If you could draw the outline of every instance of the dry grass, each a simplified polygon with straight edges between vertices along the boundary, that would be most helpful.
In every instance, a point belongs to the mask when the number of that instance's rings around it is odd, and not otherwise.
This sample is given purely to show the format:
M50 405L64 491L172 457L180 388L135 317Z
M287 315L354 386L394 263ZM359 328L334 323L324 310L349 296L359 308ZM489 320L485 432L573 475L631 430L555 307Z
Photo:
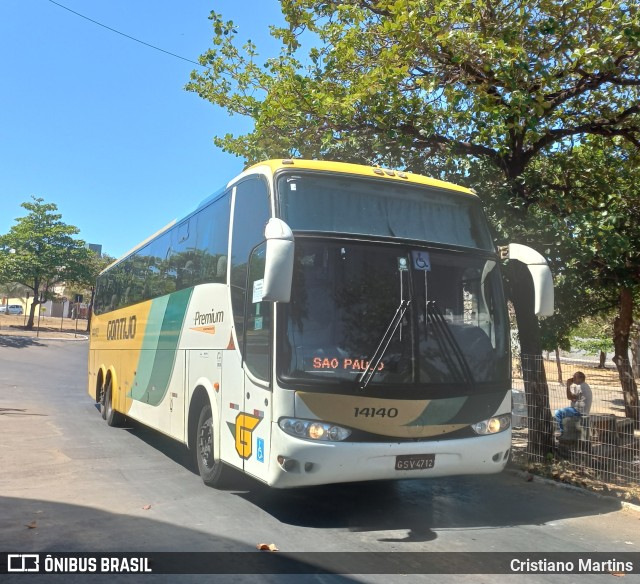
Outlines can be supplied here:
M29 337L50 338L73 338L86 335L87 321L82 319L76 320L65 318L47 316L35 319L33 330L26 329L25 324L29 315L12 315L0 314L0 335L25 336Z
M561 363L562 376L559 379L558 368L554 359L544 361L547 380L550 384L555 383L561 384L564 388L567 379L573 375L576 371L582 371L585 375L589 384L595 386L619 386L619 379L617 371L614 364L611 361L606 364L605 369L601 369L588 362L581 362L577 360L571 362L567 361Z
M577 371L583 372L592 390L593 398L591 413L606 414L625 415L624 400L618 374L614 364L608 363L605 369L600 369L586 362L562 362L562 381L560 381L555 360L545 360L544 364L549 391L549 405L552 410L569 405L566 395L566 380ZM514 361L513 374L513 388L525 389L518 365Z

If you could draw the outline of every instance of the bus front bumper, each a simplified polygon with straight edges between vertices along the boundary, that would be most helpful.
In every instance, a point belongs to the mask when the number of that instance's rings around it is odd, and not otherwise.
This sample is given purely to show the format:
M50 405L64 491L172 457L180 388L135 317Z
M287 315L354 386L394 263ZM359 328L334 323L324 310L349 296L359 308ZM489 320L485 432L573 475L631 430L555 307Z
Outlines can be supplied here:
M503 470L508 460L511 446L511 434L510 430L491 435L441 441L356 443L352 442L313 442L296 438L285 433L274 423L268 484L276 488L284 488L356 481L433 478L447 476L497 473Z

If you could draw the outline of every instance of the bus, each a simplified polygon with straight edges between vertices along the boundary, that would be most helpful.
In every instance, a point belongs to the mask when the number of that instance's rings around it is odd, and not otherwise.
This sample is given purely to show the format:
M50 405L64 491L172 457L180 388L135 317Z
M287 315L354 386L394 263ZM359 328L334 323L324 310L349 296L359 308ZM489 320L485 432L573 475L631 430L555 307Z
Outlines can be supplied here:
M184 443L192 453L204 484L221 487L235 469L276 488L358 481L495 473L505 467L511 448L511 369L509 324L502 282L501 261L478 197L469 189L406 172L351 164L293 159L267 161L248 168L186 216L168 225L111 265L97 279L91 324L88 390L110 427L132 419ZM540 315L553 312L553 284L544 258L532 249L516 244L509 246L510 259L528 264L535 290L535 312Z

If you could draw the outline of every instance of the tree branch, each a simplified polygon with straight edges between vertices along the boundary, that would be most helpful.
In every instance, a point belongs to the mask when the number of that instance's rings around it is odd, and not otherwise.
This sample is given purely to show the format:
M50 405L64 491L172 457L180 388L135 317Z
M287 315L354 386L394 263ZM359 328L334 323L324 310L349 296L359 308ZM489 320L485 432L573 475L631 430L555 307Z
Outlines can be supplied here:
M620 136L637 146L640 146L640 127L636 126L631 128L619 127L620 124L633 115L640 113L640 104L636 104L619 113L617 116L607 119L602 119L575 126L549 130L536 142L525 153L528 159L544 148L566 137L584 134L592 134L610 137L615 136Z
M455 140L439 134L434 134L427 136L423 135L413 124L402 124L396 127L405 135L415 138L417 143L427 147L446 147L451 149L458 154L469 155L477 157L489 158L498 163L502 162L498 151L485 146L464 141Z
M615 76L613 72L601 73L596 75L586 73L575 67L574 72L581 74L581 77L574 86L560 91L545 95L545 101L552 106L546 111L550 112L569 100L601 86L606 83L611 83L622 86L640 86L640 80L624 80ZM625 61L638 55L638 50L628 52L617 57L614 63L614 68L619 69Z

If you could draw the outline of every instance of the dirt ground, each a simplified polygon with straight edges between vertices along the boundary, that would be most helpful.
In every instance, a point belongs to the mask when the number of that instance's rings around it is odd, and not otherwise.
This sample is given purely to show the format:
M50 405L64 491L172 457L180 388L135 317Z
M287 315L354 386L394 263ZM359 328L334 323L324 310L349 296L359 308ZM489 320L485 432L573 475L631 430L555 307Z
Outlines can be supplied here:
M549 389L549 405L552 410L570 405L566 396L566 379L570 378L575 372L580 371L586 375L586 381L592 389L593 397L591 413L606 414L613 414L624 417L625 413L623 396L617 369L613 363L608 362L605 369L598 368L595 364L584 361L565 359L561 364L561 378L559 375L557 361L553 358L544 361L545 371ZM513 387L517 389L525 389L518 363L514 361L513 372Z
M561 383L564 389L567 379L573 375L576 371L582 371L585 375L588 384L595 387L604 386L611 386L619 388L620 384L616 366L610 361L607 362L604 369L598 368L595 364L584 361L582 362L577 359L573 361L567 358L561 364L561 369L562 377L559 379L558 367L554 357L549 360L545 360L545 367L547 379L551 384L556 383Z
M27 321L28 315L12 315L0 314L0 336L4 335L50 339L56 338L65 339L77 339L81 340L87 338L87 319L81 319L75 320L68 318L64 318L47 316L36 319L32 330L27 330L25 326Z

